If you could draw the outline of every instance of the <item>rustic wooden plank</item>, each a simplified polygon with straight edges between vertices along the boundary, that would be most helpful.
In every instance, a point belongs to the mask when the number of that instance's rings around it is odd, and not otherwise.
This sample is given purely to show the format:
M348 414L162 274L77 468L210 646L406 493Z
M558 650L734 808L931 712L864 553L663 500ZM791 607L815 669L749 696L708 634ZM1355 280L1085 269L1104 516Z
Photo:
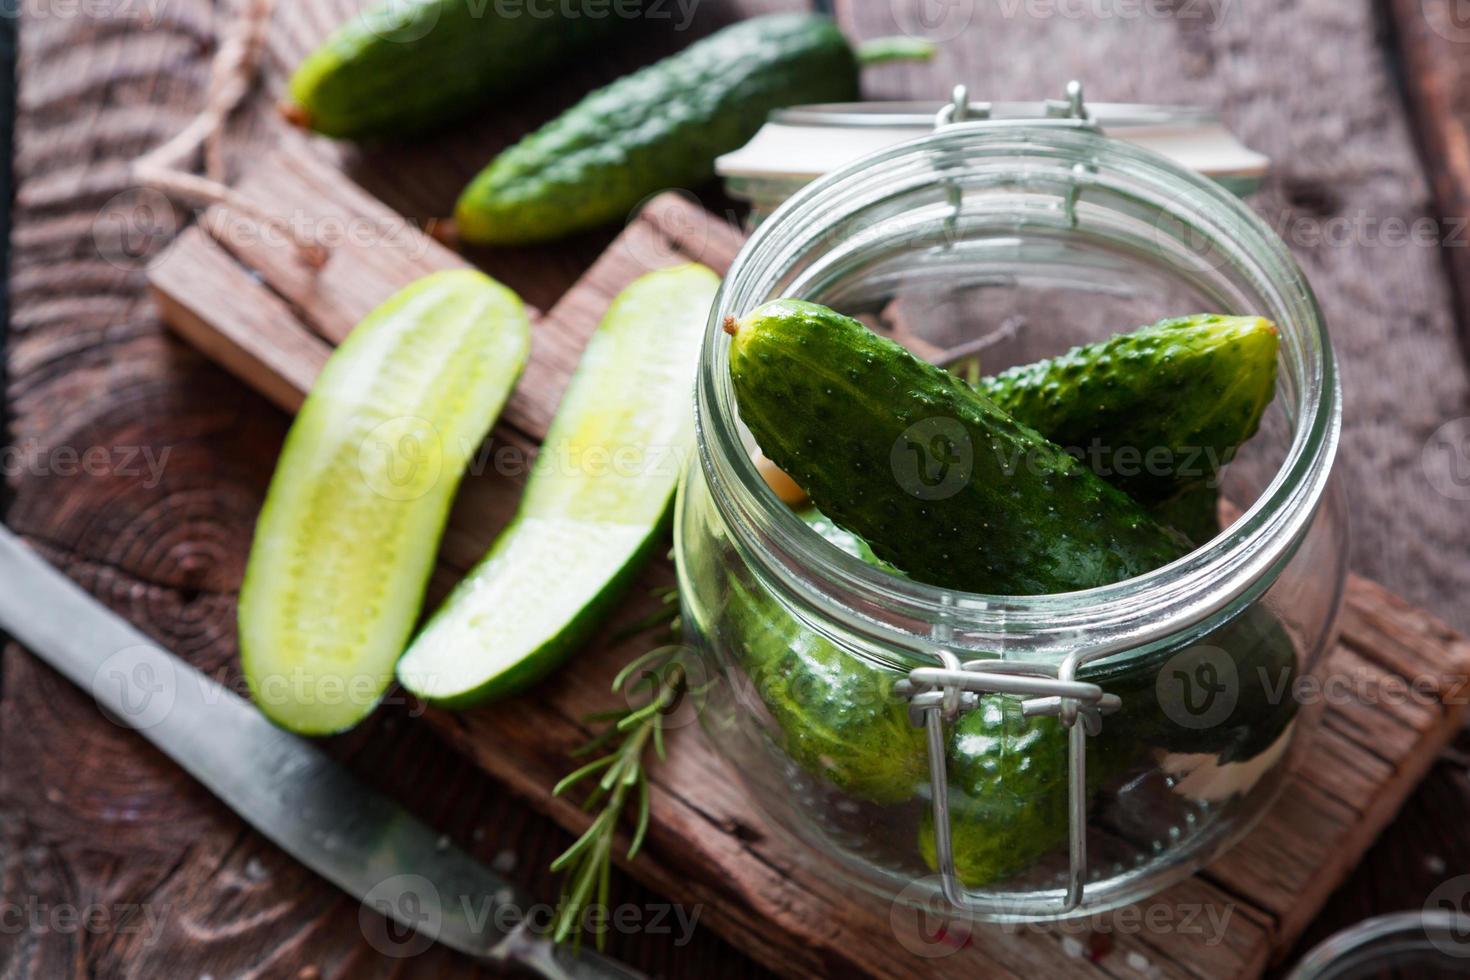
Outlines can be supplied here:
M423 273L462 266L464 262L413 228L399 228L397 251L417 258L386 273L381 258L360 262L361 243L336 247L323 268L309 266L287 236L228 230L237 220L216 206L204 214L201 227L188 228L148 269L149 284L163 316L183 337L282 408L295 410L330 352L330 341L343 339L351 329L340 311L339 298L350 295L360 316ZM491 439L476 453L452 511L440 555L446 570L464 572L481 557L514 512L526 471L587 341L613 296L641 273L700 256L722 269L732 260L740 239L738 231L711 221L698 203L674 193L652 200L574 289L546 316L535 320L531 360ZM308 196L276 189L284 165L272 156L247 172L240 185L262 200L282 202L299 226L381 227L386 220L363 195L344 180L318 165L297 165L297 171L312 172L315 185ZM435 582L440 593L453 577L445 572Z
M263 285L198 226L184 231L168 252L157 260L149 272L152 294L164 318L189 342L286 411L295 413L330 353L330 345L302 329L301 321L278 295Z
M1470 102L1465 95L1470 89L1470 62L1465 58L1470 42L1470 24L1457 0L1392 0L1387 5L1403 66L1402 74L1426 168L1434 191L1436 231L1443 258L1455 274L1459 324L1463 339L1470 343L1470 232Z
M1368 806L1378 789L1393 774L1393 764L1374 753L1374 746L1352 739L1324 720L1315 734L1318 756L1324 764L1319 767L1303 767L1301 777L1327 795L1360 812Z
M242 265L258 274L312 331L333 344L339 343L366 314L398 290L430 272L468 267L464 260L317 159L316 154L298 145L292 150L275 149L245 169L236 185L237 192L279 221L263 224L252 216L240 214L221 204L208 209L198 224ZM300 248L298 238L317 245L326 253L320 268Z

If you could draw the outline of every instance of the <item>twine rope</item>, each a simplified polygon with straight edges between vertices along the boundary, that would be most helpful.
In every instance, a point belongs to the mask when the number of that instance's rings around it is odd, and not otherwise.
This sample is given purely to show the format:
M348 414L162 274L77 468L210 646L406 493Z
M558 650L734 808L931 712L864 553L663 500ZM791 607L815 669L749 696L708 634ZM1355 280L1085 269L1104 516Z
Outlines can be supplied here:
M243 0L238 14L222 37L212 62L204 106L183 130L133 163L131 171L135 183L157 190L172 198L206 206L220 204L265 225L277 221L276 216L228 185L224 148L224 127L254 85L266 47L267 35L276 0ZM327 260L326 249L287 222L285 231L304 259L317 268ZM202 148L205 174L192 173L194 163Z

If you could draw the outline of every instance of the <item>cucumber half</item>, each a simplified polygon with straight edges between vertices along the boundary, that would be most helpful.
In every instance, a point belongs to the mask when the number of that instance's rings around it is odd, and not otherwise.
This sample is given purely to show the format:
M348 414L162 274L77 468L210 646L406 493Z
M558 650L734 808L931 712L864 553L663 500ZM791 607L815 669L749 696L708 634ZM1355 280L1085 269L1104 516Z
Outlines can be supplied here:
M661 536L682 464L693 445L692 394L702 336L720 279L704 266L688 264L646 274L616 297L585 351L531 473L518 514L486 555L438 610L398 664L398 677L404 688L436 705L457 708L513 693L547 674L588 637L636 574Z
M346 729L371 712L393 679L393 668L420 614L423 597L452 499L470 458L487 434L527 361L530 324L517 295L480 272L459 270L432 274L410 285L369 314L329 358L289 432L257 524L239 600L238 619L243 672L258 707L277 724L303 734L326 734Z

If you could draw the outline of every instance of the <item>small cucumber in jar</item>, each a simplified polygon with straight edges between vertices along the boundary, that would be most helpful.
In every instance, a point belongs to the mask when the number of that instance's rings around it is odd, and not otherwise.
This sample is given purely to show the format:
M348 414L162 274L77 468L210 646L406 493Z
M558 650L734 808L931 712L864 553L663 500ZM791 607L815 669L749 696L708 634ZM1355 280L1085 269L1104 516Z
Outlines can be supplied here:
M661 537L681 467L693 444L692 395L701 342L720 277L701 265L689 264L648 273L616 297L583 355L535 463L515 519L415 639L397 667L402 686L431 703L460 708L517 691L548 673L588 637L633 579Z
M785 299L768 302L740 319L728 318L730 373L741 416L764 453L802 486L822 513L866 540L875 555L922 582L968 591L1015 596L1067 592L1109 584L1146 573L1179 558L1188 548L1182 536L1159 525L1132 499L1091 472L1059 446L1004 413L989 398L851 318L810 302Z
M329 358L290 429L255 530L239 601L239 635L244 676L259 708L280 726L305 734L326 734L348 729L371 711L393 679L393 668L416 622L451 502L469 460L491 428L527 361L530 326L526 311L513 292L479 272L459 270L428 275L402 290L368 315Z
M1220 469L1255 432L1274 393L1279 331L1262 317L1202 314L1168 319L981 380L978 389L1011 417L1045 435L1048 439L1080 454L1096 473L1144 504L1161 502L1190 487L1217 483Z

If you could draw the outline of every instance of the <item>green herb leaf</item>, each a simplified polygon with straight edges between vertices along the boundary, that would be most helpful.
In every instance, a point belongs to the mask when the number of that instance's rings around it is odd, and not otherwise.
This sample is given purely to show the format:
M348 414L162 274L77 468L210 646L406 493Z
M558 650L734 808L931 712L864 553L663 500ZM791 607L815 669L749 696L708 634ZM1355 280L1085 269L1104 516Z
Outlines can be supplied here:
M634 859L645 839L650 821L651 790L647 772L649 747L659 759L665 758L663 728L668 715L687 691L687 678L681 660L683 649L677 642L679 631L677 595L672 589L656 593L664 608L629 627L633 633L646 632L655 627L668 626L670 642L637 656L618 673L611 689L626 698L627 707L597 713L588 719L606 725L573 754L574 759L602 749L607 752L558 781L552 792L556 796L596 774L601 774L582 806L584 810L602 807L585 832L550 865L552 871L565 876L549 935L558 944L570 938L579 946L581 939L580 923L592 898L605 907L608 901L614 838L631 792L638 791L636 822L626 858ZM606 937L600 932L596 937L597 949L603 949Z

